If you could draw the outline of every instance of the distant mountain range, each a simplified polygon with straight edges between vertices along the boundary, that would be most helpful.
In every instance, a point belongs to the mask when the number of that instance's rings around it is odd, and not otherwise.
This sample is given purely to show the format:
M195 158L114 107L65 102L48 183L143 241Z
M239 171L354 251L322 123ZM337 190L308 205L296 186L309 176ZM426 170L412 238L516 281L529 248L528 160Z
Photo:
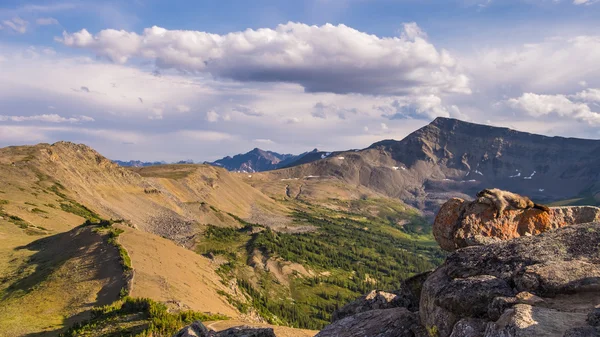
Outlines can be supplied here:
M233 172L244 172L251 173L269 171L303 164L326 158L334 153L321 151L317 149L297 155L289 154L281 154L276 152L263 150L258 148L255 148L247 153L234 155L233 157L228 156L212 162L202 162L206 164L221 167ZM138 160L131 160L127 161L117 160L113 160L114 163L124 167L142 167L171 164L194 164L194 160L184 160L170 163L163 161L146 162Z
M213 162L205 162L208 164L222 167L230 171L239 172L246 172L250 173L267 171L294 166L325 158L332 153L320 151L317 149L297 155L287 154L281 154L256 148L244 154L239 154L232 157L228 156Z
M270 171L282 180L301 179L307 177L336 178L354 186L362 186L387 196L400 199L424 211L434 212L442 202L453 196L468 198L482 188L496 187L527 195L545 203L570 198L579 198L581 203L600 203L600 140L591 140L537 135L505 128L476 124L448 118L438 118L401 140L381 140L364 149L333 152L324 152L316 149L299 155L281 154L256 148L247 153L230 156L206 164L222 167L230 171L251 173ZM147 166L149 163L129 162L124 166Z
M145 162L137 160L122 161L120 160L113 160L113 162L123 167L143 167L161 165L169 164L165 161ZM170 164L195 164L193 160L183 160L181 161L175 162Z

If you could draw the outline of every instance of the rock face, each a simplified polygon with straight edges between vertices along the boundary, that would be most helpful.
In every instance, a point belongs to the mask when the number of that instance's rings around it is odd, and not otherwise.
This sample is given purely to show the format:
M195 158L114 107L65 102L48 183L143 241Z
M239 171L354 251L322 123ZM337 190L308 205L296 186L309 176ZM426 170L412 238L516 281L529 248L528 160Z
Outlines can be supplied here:
M423 285L419 311L421 322L431 335L439 337L462 336L461 331L471 331L469 336L494 337L531 336L580 336L575 334L593 330L590 323L596 324L596 307L600 302L600 222L568 226L535 236L520 237L514 240L460 249L448 256L446 262L429 276ZM486 327L482 332L482 322Z
M453 251L459 248L490 243L503 240L507 240L523 236L536 235L554 229L569 225L600 221L600 208L589 206L555 207L548 212L536 209L516 210L506 210L496 218L494 206L475 201L471 202L462 199L454 198L446 202L441 208L435 219L433 227L433 233L441 248L447 251Z
M276 337L272 328L258 328L245 326L235 327L218 332L207 329L199 320L183 328L172 337Z

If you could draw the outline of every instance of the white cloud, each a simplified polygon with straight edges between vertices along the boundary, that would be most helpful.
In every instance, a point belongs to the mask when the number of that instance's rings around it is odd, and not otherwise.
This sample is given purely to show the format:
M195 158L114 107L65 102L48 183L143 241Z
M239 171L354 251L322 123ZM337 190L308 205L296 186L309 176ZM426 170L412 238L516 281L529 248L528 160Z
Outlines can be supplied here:
M264 115L264 113L254 108L247 106L242 105L238 105L232 108L232 110L236 112L239 112L245 115L255 117L259 117Z
M356 30L341 24L336 26L330 24L315 26L291 22L272 29L264 28L220 35L197 31L169 30L155 26L144 30L141 35L131 32L106 29L92 36L86 29L73 33L63 33L63 37L56 39L67 46L90 49L97 54L118 63L125 63L131 58L141 58L154 60L158 68L171 68L189 72L207 72L216 77L223 77L245 82L283 82L300 84L309 92L358 93L384 95L405 94L410 92L433 93L470 93L469 80L460 70L455 61L447 51L438 49L426 39L424 32L414 23L406 24L401 37L383 38Z
M317 102L314 106L311 114L313 117L325 119L334 115L341 119L346 119L348 114L355 114L358 112L356 108L344 108L340 107L335 104L330 104L321 102Z
M257 143L264 144L274 144L275 142L270 139L254 139L253 141Z
M479 92L490 91L503 91L511 96L515 96L515 91L526 92L568 92L584 83L589 83L600 77L600 68L597 63L600 58L600 35L579 35L574 37L562 36L546 38L539 42L484 49L474 54L466 55L461 60L471 77L473 86L477 88Z
M44 115L22 116L18 116L0 115L0 121L3 122L9 121L12 122L25 122L36 121L40 122L61 123L71 123L92 122L96 121L91 117L85 116L83 115L66 118L56 114L42 114Z
M375 107L382 112L382 116L389 119L402 119L411 118L431 120L437 117L454 117L456 118L465 117L465 115L461 113L457 106L448 106L444 105L441 98L435 95L428 95L424 96L411 96L399 97L388 100L386 104Z
M588 105L571 101L566 95L541 95L530 93L525 93L520 97L510 99L506 101L507 105L515 109L521 110L534 117L542 117L548 115L554 115L565 118L569 118L588 123L591 125L600 125L600 113L593 112Z
M4 26L9 28L18 33L22 34L26 33L29 22L17 16L11 19L2 21L2 22Z
M578 5L590 5L594 3L598 2L598 0L573 0L573 4Z
M209 110L211 111L206 112L206 119L207 121L212 123L217 122L219 118L219 114L215 111L213 110Z
M595 102L600 103L600 89L590 88L570 96L572 99L588 102Z
M191 112L191 108L188 106L183 104L180 104L176 106L176 110L181 113Z
M287 124L297 124L301 122L301 119L300 119L296 117L290 117L292 118L288 118L286 121Z
M36 24L44 26L45 25L58 25L59 23L57 19L50 17L46 17L48 18L40 18L36 19Z
M381 129L384 130L388 130L388 127L386 123L381 123Z

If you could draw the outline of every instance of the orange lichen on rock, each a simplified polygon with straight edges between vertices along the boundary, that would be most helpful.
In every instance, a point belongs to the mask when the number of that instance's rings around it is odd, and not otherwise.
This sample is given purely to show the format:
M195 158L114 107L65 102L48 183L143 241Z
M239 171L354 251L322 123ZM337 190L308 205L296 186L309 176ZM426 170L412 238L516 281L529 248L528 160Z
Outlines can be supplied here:
M496 209L491 205L475 201L467 201L457 198L452 198L443 205L437 215L433 227L433 235L442 249L450 251L469 246L486 244L498 241L514 239L521 236L536 235L568 225L600 221L600 208L589 206L555 207L547 211L533 208L523 209L515 209L505 210L496 217Z

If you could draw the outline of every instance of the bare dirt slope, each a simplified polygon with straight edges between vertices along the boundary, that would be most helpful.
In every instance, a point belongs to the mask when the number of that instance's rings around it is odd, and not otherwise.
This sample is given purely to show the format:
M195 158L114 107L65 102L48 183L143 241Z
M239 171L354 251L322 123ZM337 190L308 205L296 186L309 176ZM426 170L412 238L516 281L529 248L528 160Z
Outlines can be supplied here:
M119 241L127 250L131 259L135 274L131 296L136 297L147 297L160 302L166 302L178 308L204 312L219 313L234 318L239 317L239 312L217 293L218 290L229 291L221 282L209 260L198 254L177 245L171 241L152 234L121 226L126 232L119 236Z

